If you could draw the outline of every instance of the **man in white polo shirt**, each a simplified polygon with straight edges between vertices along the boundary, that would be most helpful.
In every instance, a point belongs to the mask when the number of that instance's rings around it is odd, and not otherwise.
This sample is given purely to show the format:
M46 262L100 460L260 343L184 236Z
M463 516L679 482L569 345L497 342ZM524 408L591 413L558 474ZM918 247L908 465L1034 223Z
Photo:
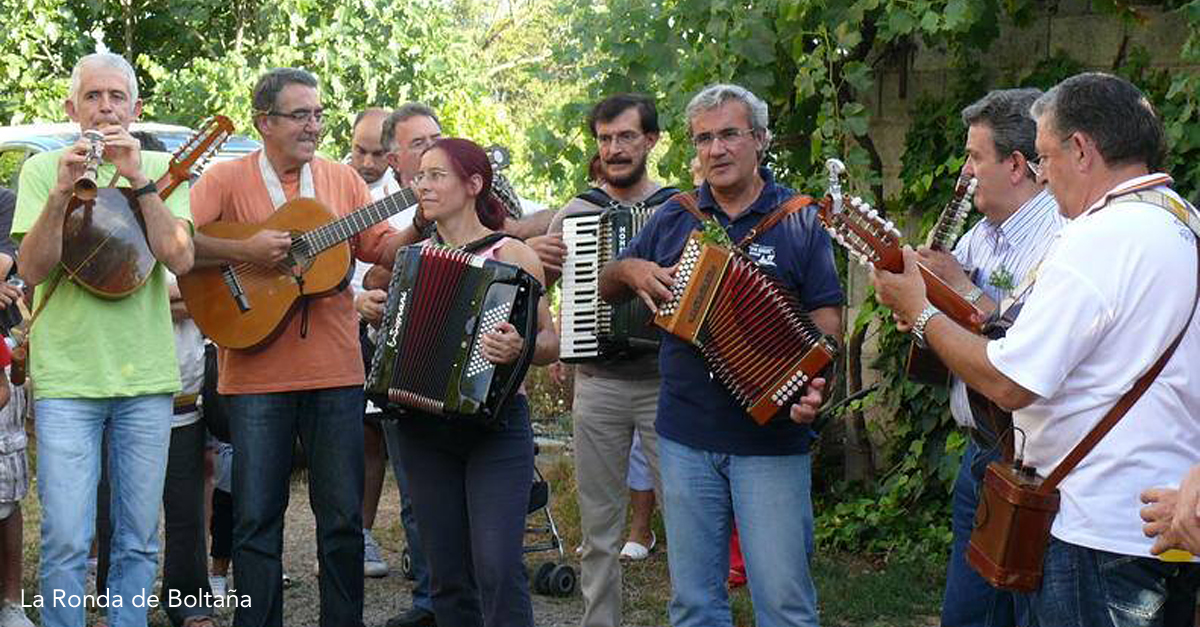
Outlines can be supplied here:
M929 343L954 373L1001 406L1014 411L1014 424L1025 433L1024 461L1044 477L1051 472L1188 325L1176 352L1145 393L1060 485L1061 503L1045 558L1042 583L1031 599L1038 626L1191 625L1200 578L1200 564L1163 562L1151 555L1152 542L1142 534L1138 496L1146 486L1174 485L1200 456L1200 387L1193 379L1200 370L1200 317L1190 317L1196 302L1197 243L1185 220L1195 223L1195 211L1170 189L1171 177L1156 173L1165 145L1161 122L1144 96L1129 82L1110 75L1088 72L1063 81L1035 102L1038 159L1034 166L1071 222L1064 227L1036 274L1020 316L1003 339L992 341L969 333L930 306L908 250L905 274L874 273L878 298L894 310L901 324Z

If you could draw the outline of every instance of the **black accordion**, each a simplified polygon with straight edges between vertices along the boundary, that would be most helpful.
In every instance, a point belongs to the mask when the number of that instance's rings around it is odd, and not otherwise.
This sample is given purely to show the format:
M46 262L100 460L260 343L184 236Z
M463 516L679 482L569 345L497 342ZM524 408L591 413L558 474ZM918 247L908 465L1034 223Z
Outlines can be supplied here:
M738 250L704 243L700 232L695 230L685 245L678 266L671 301L660 307L654 322L668 332L697 347L704 357L711 371L757 423L764 424L801 397L808 382L831 363L837 351L836 343L817 328L793 294Z
M562 235L567 251L562 268L560 359L569 363L613 359L626 359L657 351L660 344L659 334L652 324L654 315L638 298L614 306L599 298L598 277L605 264L615 259L647 222L659 205L678 192L673 188L663 188L643 202L632 205L620 204L596 188L578 197L604 208L565 217L562 222Z
M499 417L504 406L519 387L531 362L538 328L538 304L542 285L521 268L457 250L434 246L409 246L398 252L389 288L388 300L365 389L367 397L380 406L402 415L413 410L490 427L499 427ZM502 321L510 321L525 340L523 352L512 364L494 365L482 356L481 337Z

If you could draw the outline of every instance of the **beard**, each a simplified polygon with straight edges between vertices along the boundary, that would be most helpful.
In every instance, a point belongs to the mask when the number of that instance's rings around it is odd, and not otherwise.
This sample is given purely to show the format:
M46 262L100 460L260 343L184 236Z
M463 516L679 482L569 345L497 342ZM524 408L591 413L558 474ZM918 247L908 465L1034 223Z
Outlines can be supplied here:
M618 177L610 175L606 163L601 173L603 180L614 188L621 189L627 189L637 184L646 176L647 168L647 161L644 157L636 162L634 169L627 175Z

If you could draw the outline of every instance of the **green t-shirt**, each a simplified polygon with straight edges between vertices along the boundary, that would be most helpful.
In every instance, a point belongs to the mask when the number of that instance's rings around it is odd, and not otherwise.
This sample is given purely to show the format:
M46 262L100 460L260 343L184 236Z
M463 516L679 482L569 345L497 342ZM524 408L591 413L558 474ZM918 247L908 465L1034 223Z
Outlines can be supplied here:
M132 294L116 300L101 299L64 277L33 326L30 341L30 372L38 398L109 398L173 393L181 389L169 304L167 271L157 263L147 282ZM56 181L60 150L37 154L24 163L19 179L17 205L13 219L12 236L19 241L34 226ZM154 181L166 172L171 156L165 153L143 151L142 156L143 171ZM186 182L175 189L165 205L172 214L191 222ZM60 265L35 291L34 311L39 306L47 288L62 271ZM96 180L106 185L116 171L111 164L102 164ZM129 186L123 178L118 186Z

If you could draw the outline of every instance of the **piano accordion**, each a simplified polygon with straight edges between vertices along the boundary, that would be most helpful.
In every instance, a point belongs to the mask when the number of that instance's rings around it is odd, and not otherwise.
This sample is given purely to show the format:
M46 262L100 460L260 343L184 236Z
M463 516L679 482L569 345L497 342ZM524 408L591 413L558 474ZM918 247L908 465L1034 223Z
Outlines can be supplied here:
M571 363L608 359L623 359L657 351L660 342L658 332L651 325L653 315L639 298L614 306L599 298L598 277L602 268L626 247L655 211L658 206L626 206L614 204L608 208L569 216L563 219L563 240L567 250L562 269L560 360Z
M837 350L835 343L816 327L791 291L761 270L741 252L703 242L700 231L694 231L686 244L678 264L670 302L660 307L654 324L700 349L712 372L758 424L765 424L800 397L809 381L830 364Z
M498 429L501 410L518 388L530 364L537 334L540 283L521 268L457 250L434 246L410 246L397 253L379 339L365 387L366 395L376 404L401 414L417 411ZM496 365L483 358L481 336L507 319L526 340L522 354L511 364Z

